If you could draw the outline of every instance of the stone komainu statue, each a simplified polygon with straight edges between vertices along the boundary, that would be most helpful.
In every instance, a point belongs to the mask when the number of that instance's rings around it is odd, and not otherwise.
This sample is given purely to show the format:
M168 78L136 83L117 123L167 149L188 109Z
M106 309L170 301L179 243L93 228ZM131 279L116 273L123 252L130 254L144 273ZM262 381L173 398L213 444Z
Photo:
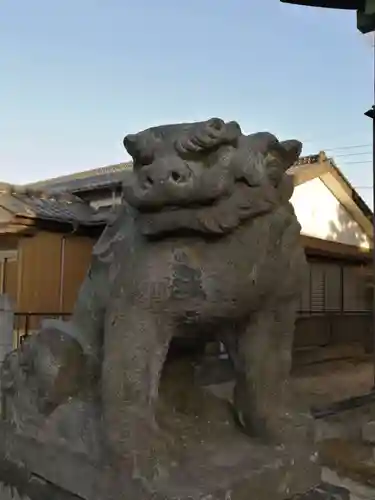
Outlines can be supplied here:
M299 242L300 226L289 201L293 191L293 179L285 172L299 157L302 145L295 140L280 142L268 132L244 136L238 124L215 118L204 122L154 127L124 139L124 146L133 158L133 172L123 187L124 201L114 221L109 224L94 249L90 269L82 286L70 324L51 324L9 356L2 369L3 416L21 431L68 440L70 446L84 448L99 431L90 423L96 413L106 440L119 452L139 445L138 440L158 431L155 416L160 378L172 338L181 335L205 336L214 332L226 347L234 366L235 380L233 403L235 418L248 434L278 441L284 416L296 309L305 270L305 258Z

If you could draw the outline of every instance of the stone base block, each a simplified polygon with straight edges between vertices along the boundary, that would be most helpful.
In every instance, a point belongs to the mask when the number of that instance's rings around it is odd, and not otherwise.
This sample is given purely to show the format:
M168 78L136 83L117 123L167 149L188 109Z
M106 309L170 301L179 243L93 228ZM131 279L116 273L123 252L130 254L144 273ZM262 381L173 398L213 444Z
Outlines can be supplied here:
M0 482L6 485L12 485L19 496L35 500L47 499L52 500L246 500L283 500L302 494L320 481L320 470L312 453L296 441L294 445L275 447L262 445L231 431L218 442L213 443L207 442L193 446L184 455L184 461L168 464L155 462L156 466L152 477L138 469L135 456L129 456L123 464L91 463L87 456L71 452L64 447L48 445L29 437L17 435L6 425L0 424Z

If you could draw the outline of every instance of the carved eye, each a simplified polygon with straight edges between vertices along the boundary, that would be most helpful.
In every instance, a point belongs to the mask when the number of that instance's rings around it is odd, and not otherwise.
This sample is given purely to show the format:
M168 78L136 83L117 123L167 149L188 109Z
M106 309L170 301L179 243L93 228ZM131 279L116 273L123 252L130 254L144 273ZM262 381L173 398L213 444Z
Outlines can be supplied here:
M214 118L209 121L209 123L210 127L215 130L221 130L223 127L224 123L221 119L215 118Z
M150 154L137 154L134 158L134 167L135 169L144 167L149 165L153 163L154 159L154 158L153 154L148 153Z

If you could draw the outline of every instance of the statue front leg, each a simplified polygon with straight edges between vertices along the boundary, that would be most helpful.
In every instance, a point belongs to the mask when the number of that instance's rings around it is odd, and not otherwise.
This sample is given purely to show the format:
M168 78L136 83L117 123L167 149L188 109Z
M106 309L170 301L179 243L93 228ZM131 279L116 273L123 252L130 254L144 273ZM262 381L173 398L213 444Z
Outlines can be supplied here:
M172 335L172 330L163 316L141 309L136 306L120 308L125 312L111 314L106 321L105 349L102 376L102 400L105 431L115 451L120 454L149 446L152 435L156 434L155 408L158 396L159 380Z
M237 419L240 424L249 434L268 440L279 440L289 414L289 378L290 372L296 308L295 299L288 302L284 302L273 308L266 309L257 313L251 320L244 331L239 334L237 352L235 361L236 383L234 391L234 407Z

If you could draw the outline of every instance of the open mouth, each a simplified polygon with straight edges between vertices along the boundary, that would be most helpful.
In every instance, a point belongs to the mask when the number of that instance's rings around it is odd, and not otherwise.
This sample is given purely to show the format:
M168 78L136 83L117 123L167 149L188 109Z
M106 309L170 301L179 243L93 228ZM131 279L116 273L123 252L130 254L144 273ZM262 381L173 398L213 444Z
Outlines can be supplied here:
M178 204L166 204L163 206L153 206L151 203L150 206L142 206L138 207L138 211L145 214L149 213L151 214L164 213L162 214L170 213L174 213L179 211L192 210L198 210L206 207L213 206L219 203L223 199L230 195L224 197L208 198L203 200L191 202L182 203Z

